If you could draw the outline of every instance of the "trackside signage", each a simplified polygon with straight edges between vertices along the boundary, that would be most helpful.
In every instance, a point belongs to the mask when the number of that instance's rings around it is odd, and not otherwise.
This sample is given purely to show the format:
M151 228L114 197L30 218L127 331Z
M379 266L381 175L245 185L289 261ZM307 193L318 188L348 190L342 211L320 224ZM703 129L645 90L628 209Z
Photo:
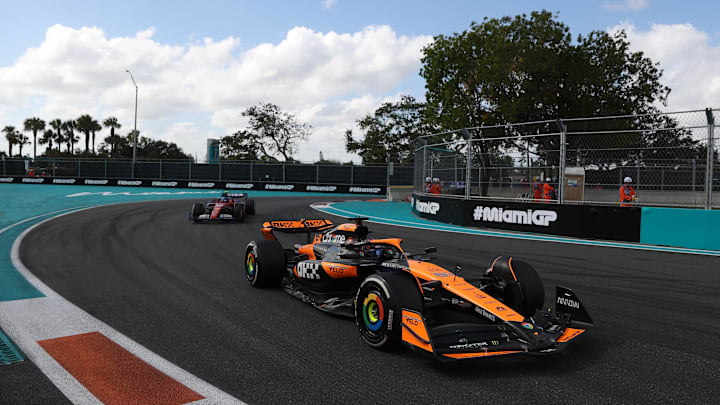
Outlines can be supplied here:
M490 222L512 224L533 225L547 227L553 222L557 220L557 212L550 210L516 210L493 207L489 207L478 205L473 209L473 220L477 222Z
M142 187L174 188L217 189L242 190L292 191L305 192L386 195L386 186L362 185L325 184L291 183L251 182L203 180L169 180L133 179L108 179L41 177L8 176L0 178L0 183L52 184L63 185L83 185Z
M601 239L634 242L640 241L640 225L641 209L636 207L623 207L580 205L566 205L525 202L516 202L484 200L469 200L414 193L411 201L413 213L420 217L458 225L568 236L590 239Z

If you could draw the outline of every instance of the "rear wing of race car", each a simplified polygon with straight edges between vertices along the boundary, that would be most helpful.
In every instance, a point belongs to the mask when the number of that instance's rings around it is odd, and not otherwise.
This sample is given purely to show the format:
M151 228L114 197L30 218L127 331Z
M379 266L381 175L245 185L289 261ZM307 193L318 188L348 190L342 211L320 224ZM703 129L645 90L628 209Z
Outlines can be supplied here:
M265 239L273 240L277 239L273 232L276 231L287 233L307 233L309 240L311 232L323 231L331 228L334 224L330 220L324 219L302 219L300 220L291 220L269 221L264 223L261 231Z

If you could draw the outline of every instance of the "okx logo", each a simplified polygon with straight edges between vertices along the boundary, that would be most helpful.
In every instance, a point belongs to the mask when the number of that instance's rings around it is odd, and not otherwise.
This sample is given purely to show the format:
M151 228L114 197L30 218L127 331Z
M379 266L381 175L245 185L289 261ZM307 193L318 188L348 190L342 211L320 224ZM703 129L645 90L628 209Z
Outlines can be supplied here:
M311 280L316 279L320 279L319 268L320 270L320 263L303 261L297 264L296 269L297 276L300 278L311 279Z

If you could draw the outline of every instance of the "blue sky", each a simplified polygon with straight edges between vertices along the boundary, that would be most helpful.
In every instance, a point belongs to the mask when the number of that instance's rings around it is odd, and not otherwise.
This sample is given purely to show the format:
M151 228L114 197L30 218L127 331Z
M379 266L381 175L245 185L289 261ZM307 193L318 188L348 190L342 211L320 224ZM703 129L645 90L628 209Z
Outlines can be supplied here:
M108 2L67 0L22 2L2 0L0 6L0 126L21 124L23 119L34 114L48 120L56 116L79 114L87 111L96 116L116 115L129 129L132 104L132 89L124 69L133 69L140 88L139 126L145 135L174 141L202 159L205 137L226 135L243 124L238 112L257 101L271 101L309 121L315 129L312 139L300 148L299 158L312 161L321 149L325 156L345 160L358 158L345 153L339 136L343 128L352 128L356 119L403 92L423 98L423 84L417 74L420 65L418 50L435 35L463 31L473 21L546 9L558 13L558 18L569 26L574 37L595 30L630 29L633 45L660 62L673 89L670 108L705 108L708 102L720 107L720 88L707 85L720 77L715 75L720 31L717 24L720 3L712 1L679 2L648 0L570 1L331 1L138 1ZM348 50L348 58L361 52L378 65L345 77L332 69L348 69L339 61L329 61L339 49ZM284 66L310 54L303 71L300 67L275 71L268 61ZM99 55L111 54L113 58L95 71L93 59L85 57L97 50ZM234 87L234 95L217 96L223 85L210 82L212 75ZM278 73L272 81L228 81L232 76L260 77ZM68 83L91 86L92 94L74 89ZM710 66L702 72L687 64L690 56L695 64ZM694 91L689 76L706 83ZM347 35L337 45L330 32ZM190 51L194 47L210 54L196 57ZM321 42L305 49L302 43L315 39ZM294 80L305 83L295 94ZM113 76L113 59L117 62L117 77ZM195 72L206 72L205 76L192 77ZM212 66L204 66L202 60L211 60ZM338 76L325 84L327 75ZM67 62L58 67L57 57ZM386 27L371 31L366 27ZM353 63L364 64L362 57ZM185 99L176 94L187 92ZM313 78L315 71L325 72ZM4 138L0 149L6 150Z

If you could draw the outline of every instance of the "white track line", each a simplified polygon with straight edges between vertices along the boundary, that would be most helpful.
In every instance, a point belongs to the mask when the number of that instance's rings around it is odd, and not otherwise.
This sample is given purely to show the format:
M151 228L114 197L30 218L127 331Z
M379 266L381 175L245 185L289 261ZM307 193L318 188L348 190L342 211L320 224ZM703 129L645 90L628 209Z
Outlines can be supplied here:
M4 330L29 358L74 404L98 404L102 403L73 377L43 349L36 342L40 340L97 331L139 358L205 398L193 404L243 404L243 402L164 359L71 303L51 289L31 273L20 260L19 249L23 239L34 228L52 219L95 207L89 207L65 213L45 220L27 229L14 241L11 251L11 259L14 266L32 285L47 297L0 302L0 324ZM24 220L5 228L1 232L33 219L52 214L46 214Z

